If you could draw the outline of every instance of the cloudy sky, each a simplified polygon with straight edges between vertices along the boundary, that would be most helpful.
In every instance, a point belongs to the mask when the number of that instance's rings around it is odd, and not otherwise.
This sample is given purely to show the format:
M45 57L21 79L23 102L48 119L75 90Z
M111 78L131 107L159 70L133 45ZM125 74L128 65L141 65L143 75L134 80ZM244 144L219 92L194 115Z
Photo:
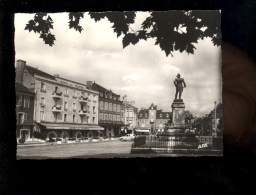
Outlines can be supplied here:
M182 94L186 109L191 111L195 115L203 116L214 108L214 101L220 102L221 98L221 73L220 69L221 55L221 48L212 45L210 38L198 42L194 55L176 52L171 56L166 57L165 53L158 46L154 45L155 40L142 40L135 45L130 45L124 49L122 45L122 35L118 39L111 26L113 25L106 19L100 21L96 23L86 13L84 18L80 22L84 29L81 34L73 29L69 29L68 24L69 19L67 13L50 14L54 22L54 30L51 31L56 37L57 41L53 47L47 45L40 39L38 34L24 30L25 26L30 19L33 19L34 14L15 14L15 44L16 60L21 59L27 62L28 65L37 67L41 70L51 74L58 74L62 77L79 82L93 81L114 92L122 96L127 95L128 101L135 101L136 107L141 108L141 107L148 108L152 102L160 109L164 111L171 111L171 107L175 94L175 87L173 82L178 72L184 78L187 85ZM136 18L136 23L131 26L135 30L139 30L142 22L150 14L146 12L138 12Z

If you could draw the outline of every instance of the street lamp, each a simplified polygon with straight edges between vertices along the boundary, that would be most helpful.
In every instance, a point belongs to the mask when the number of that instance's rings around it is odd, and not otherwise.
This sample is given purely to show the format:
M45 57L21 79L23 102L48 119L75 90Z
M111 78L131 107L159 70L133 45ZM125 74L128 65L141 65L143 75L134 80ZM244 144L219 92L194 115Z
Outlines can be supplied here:
M214 133L215 137L217 133L217 126L216 113L216 103L217 103L215 100L214 105L215 103L215 108L214 121L214 125L215 135Z

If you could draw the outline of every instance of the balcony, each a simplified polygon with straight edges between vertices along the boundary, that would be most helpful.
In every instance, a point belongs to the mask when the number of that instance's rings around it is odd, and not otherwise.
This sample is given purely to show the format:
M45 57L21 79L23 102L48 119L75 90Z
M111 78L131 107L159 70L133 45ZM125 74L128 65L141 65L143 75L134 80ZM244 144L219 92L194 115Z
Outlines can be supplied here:
M44 103L40 103L40 107L45 107L45 104Z
M93 111L93 114L96 114L96 111Z
M53 92L52 95L53 98L59 98L57 99L62 98L62 92L57 93L59 92Z
M83 97L82 95L79 99L79 102L82 103L86 103L88 99L88 97Z
M87 114L87 110L79 110L79 115L86 115Z
M52 112L62 112L62 107L57 105L56 107L56 105L52 107Z

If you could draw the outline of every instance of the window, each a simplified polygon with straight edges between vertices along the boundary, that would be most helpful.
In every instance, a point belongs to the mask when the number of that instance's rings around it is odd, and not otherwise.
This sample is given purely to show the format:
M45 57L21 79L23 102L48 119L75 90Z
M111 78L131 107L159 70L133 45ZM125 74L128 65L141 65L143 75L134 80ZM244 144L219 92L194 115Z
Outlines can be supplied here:
M18 124L22 124L27 122L27 113L21 112L20 111L17 115L17 122Z
M90 100L90 94L88 92L88 100Z
M113 121L116 121L116 115L113 115Z
M96 97L97 96L93 95L93 100L96 101Z
M81 96L85 97L83 96L85 96L84 92L81 92Z
M105 102L105 110L108 110L108 102Z
M112 121L112 114L108 114L110 115L108 116L110 121Z
M116 100L116 96L114 95L113 94L113 99Z
M120 115L117 115L117 121L120 121Z
M24 106L25 108L29 108L30 102L30 97L25 96L24 99Z
M109 111L112 111L112 103L109 103Z
M76 97L79 97L79 92L77 92L76 95Z
M102 121L103 119L103 113L100 113L99 116L99 120Z
M120 105L117 105L117 110L115 111L120 112Z
M104 120L107 121L108 119L108 114L104 114Z
M90 119L88 115L87 118L87 123L90 123Z
M46 90L46 84L43 82L41 82L41 90L44 91Z
M146 112L145 117L147 117L147 113Z
M95 117L93 117L93 125L95 122Z
M100 101L100 109L103 110L103 101Z
M72 109L75 110L76 110L76 103L73 103L72 105Z
M45 98L43 97L40 98L40 103L45 104Z
M22 104L22 96L21 95L17 95L16 98L16 105L21 106Z
M116 104L113 104L113 111L116 111Z
M145 122L146 120L146 124L150 123L148 122L150 121L146 119Z
M73 123L77 122L76 121L76 115L73 115Z
M162 118L162 114L160 114L160 118Z
M68 95L68 90L69 89L65 88L65 95Z
M84 123L84 116L80 116L81 122L82 123Z
M110 92L109 97L111 100L112 98L112 94Z
M64 102L64 110L68 110L68 102Z
M40 120L43 121L44 119L44 111L40 111Z
M67 122L67 114L64 114L64 122Z
M167 114L166 117L169 118L169 114Z
M153 111L151 111L151 116L153 116Z
M95 107L94 105L93 108L93 114L96 114Z

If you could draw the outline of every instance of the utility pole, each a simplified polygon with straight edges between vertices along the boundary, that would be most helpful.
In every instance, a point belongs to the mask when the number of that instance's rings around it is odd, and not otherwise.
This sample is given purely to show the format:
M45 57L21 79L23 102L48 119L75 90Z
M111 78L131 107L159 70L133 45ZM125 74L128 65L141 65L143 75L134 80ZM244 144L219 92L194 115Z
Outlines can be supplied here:
M215 103L215 108L214 121L214 136L216 136L217 132L217 125L216 112L216 103L217 103L215 100L214 105Z

